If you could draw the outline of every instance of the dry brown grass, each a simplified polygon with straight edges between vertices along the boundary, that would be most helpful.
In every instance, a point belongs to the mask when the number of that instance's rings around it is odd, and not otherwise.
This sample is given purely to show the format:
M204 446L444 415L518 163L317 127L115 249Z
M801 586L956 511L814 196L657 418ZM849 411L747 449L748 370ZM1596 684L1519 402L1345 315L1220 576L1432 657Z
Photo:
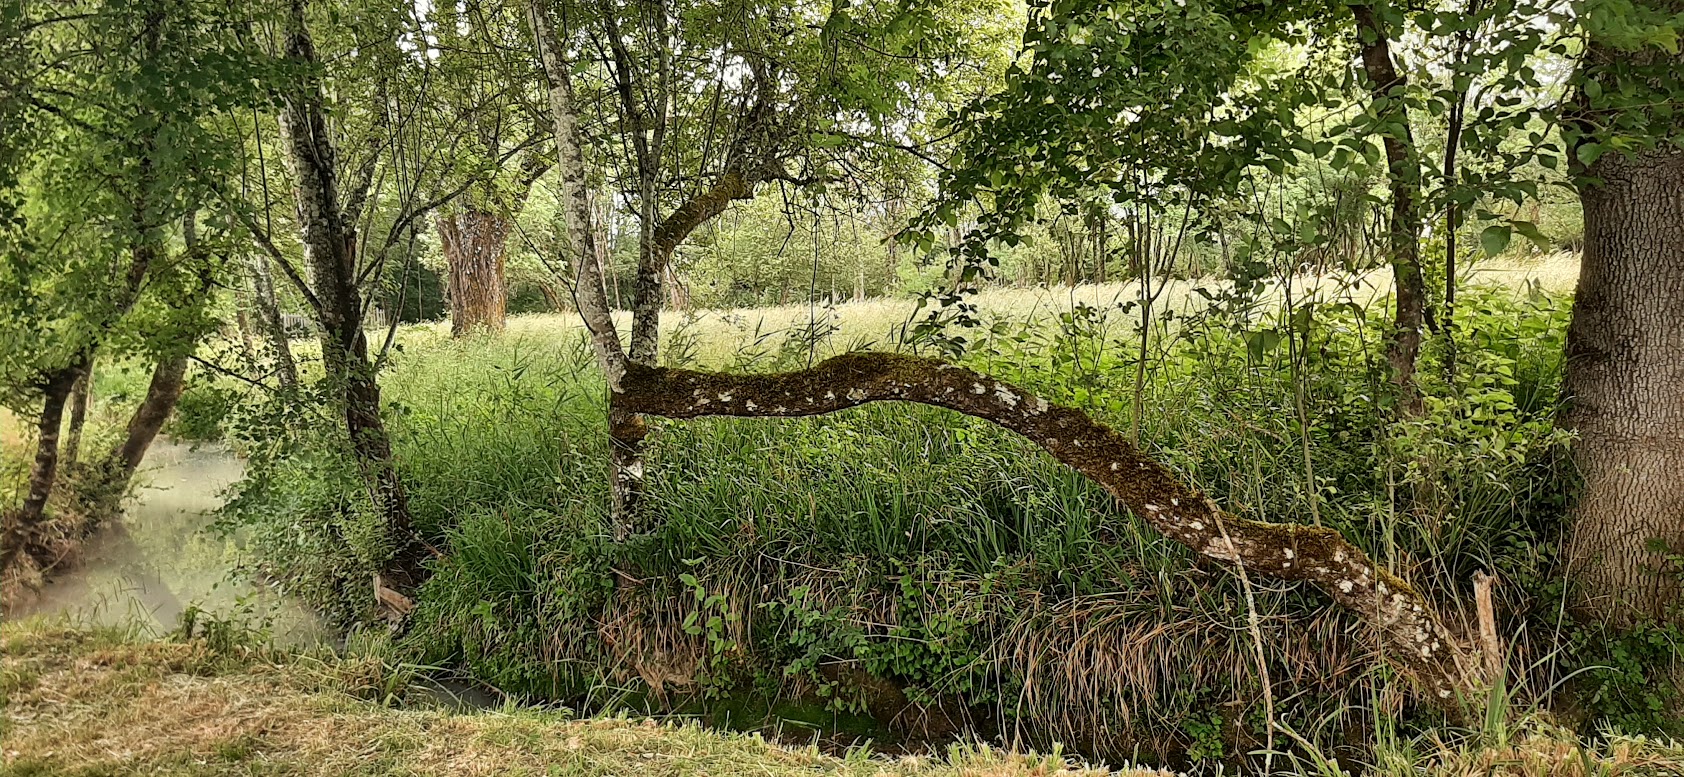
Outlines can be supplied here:
M1632 736L1612 735L1594 746L1580 742L1571 732L1538 724L1506 744L1460 750L1440 748L1429 768L1421 771L1437 777L1684 777L1684 744Z
M1098 777L1109 772L1053 758L1006 753L979 747L954 747L943 757L829 757L812 748L796 749L770 744L757 736L716 733L699 727L628 719L572 720L562 713L528 710L472 713L389 709L350 693L368 681L370 662L339 659L316 660L257 654L233 658L215 653L204 643L136 642L120 634L28 621L0 627L0 690L5 704L2 775L116 774L215 775L319 774L324 775L502 775L513 774L718 776L723 775L877 777ZM1131 775L1168 774L1130 770Z

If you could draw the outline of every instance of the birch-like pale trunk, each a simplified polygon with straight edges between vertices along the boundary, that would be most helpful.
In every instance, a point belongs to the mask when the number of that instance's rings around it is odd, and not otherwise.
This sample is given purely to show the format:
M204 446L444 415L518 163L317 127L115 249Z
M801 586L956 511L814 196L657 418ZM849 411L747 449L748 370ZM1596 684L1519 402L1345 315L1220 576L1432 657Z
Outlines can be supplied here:
M277 378L281 387L288 390L295 389L299 383L297 368L290 347L290 341L278 303L268 257L260 253L250 253L247 258L247 266L257 317L257 327L272 354Z
M575 305L588 332L598 361L605 374L611 397L618 393L628 358L613 322L596 243L582 144L579 136L577 108L568 63L562 54L563 40L557 33L544 0L527 0L528 18L545 75L558 153L557 166L561 176L563 222L571 254ZM611 398L608 423L610 442L609 482L611 497L610 512L614 535L620 540L630 535L643 480L642 447L647 428L635 414L619 411Z

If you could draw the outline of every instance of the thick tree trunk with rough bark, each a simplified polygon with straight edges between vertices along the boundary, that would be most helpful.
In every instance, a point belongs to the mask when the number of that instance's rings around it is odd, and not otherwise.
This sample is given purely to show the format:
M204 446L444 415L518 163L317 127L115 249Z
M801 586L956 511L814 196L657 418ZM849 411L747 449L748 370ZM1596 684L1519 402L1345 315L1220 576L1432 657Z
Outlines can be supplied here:
M437 218L437 226L443 251L448 265L448 286L452 317L452 336L461 337L477 331L499 332L504 329L507 309L507 290L505 268L505 245L513 223L505 216L469 207L440 213Z
M1369 625L1386 659L1418 681L1437 705L1458 718L1481 686L1478 662L1436 614L1433 605L1411 586L1380 567L1334 530L1303 525L1266 523L1226 513L1200 491L1182 483L1174 473L1130 444L1122 435L1080 411L1050 403L1013 386L965 368L935 360L893 354L857 353L832 358L806 371L768 375L731 375L629 365L615 401L623 411L673 418L712 416L787 417L818 415L878 401L907 401L950 409L995 423L1029 438L1065 464L1096 481L1128 509L1169 538L1212 560L1242 566L1253 576L1312 583Z
M1571 452L1584 486L1573 509L1574 527L1569 549L1571 573L1579 588L1581 608L1596 619L1622 624L1674 616L1683 599L1678 571L1665 555L1684 553L1684 154L1675 149L1629 157L1609 151L1583 172L1597 181L1580 184L1586 237L1569 335L1565 387L1570 403L1564 420L1578 435Z
M355 458L375 504L382 513L393 554L375 588L378 598L388 586L404 599L421 583L425 550L411 525L406 492L395 467L388 435L380 415L381 397L362 324L362 304L356 281L356 236L342 209L338 187L337 157L326 119L320 85L312 83L287 96L278 118L292 180L298 227L318 306L315 311L321 334L324 375L342 411ZM303 0L293 0L287 31L286 58L307 70L318 61L311 37L305 25Z
M1354 5L1350 7L1356 21L1362 61L1375 104L1386 106L1376 111L1383 126L1391 125L1382 138L1387 160L1391 206L1387 230L1387 256L1393 272L1395 307L1393 327L1387 350L1390 378L1398 393L1399 407L1405 416L1418 416L1424 407L1414 378L1426 317L1426 292L1420 257L1421 222L1419 208L1421 177L1409 124L1410 116L1404 100L1408 82L1397 68L1389 45L1391 36L1372 5Z

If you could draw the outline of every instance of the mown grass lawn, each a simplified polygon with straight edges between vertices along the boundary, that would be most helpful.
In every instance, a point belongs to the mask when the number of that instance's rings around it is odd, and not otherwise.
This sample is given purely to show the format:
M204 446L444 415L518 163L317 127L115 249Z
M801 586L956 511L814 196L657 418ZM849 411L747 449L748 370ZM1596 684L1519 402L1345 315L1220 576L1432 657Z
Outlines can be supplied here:
M810 748L783 747L755 735L714 732L695 724L619 718L577 720L559 711L525 708L465 713L434 709L401 709L380 704L390 691L390 671L377 660L273 653L261 650L213 650L208 641L147 641L120 630L83 630L39 620L7 623L0 630L0 694L4 698L2 775L615 775L619 777L834 776L839 777L1084 776L1108 773L1055 758L1009 754L981 747L953 746L940 756L887 758L859 750L839 759ZM1128 770L1128 775L1168 774Z

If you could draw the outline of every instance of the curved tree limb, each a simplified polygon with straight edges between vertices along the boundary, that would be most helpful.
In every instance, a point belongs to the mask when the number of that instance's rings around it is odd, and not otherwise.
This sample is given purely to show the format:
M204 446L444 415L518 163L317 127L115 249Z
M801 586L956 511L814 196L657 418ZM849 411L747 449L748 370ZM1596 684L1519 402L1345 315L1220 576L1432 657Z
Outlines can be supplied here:
M1065 464L1099 483L1129 510L1169 538L1212 560L1243 565L1254 575L1312 583L1371 627L1387 659L1422 685L1435 704L1455 718L1464 716L1462 703L1481 687L1476 662L1438 616L1430 602L1406 582L1375 565L1365 553L1333 529L1253 520L1226 513L1200 491L1183 483L1172 471L1135 448L1121 434L1076 409L1055 405L1011 385L959 366L932 359L881 353L854 353L832 358L808 370L769 375L730 375L630 364L612 401L622 411L680 419L706 416L791 417L825 414L877 401L905 401L946 408L987 420L1027 437Z

